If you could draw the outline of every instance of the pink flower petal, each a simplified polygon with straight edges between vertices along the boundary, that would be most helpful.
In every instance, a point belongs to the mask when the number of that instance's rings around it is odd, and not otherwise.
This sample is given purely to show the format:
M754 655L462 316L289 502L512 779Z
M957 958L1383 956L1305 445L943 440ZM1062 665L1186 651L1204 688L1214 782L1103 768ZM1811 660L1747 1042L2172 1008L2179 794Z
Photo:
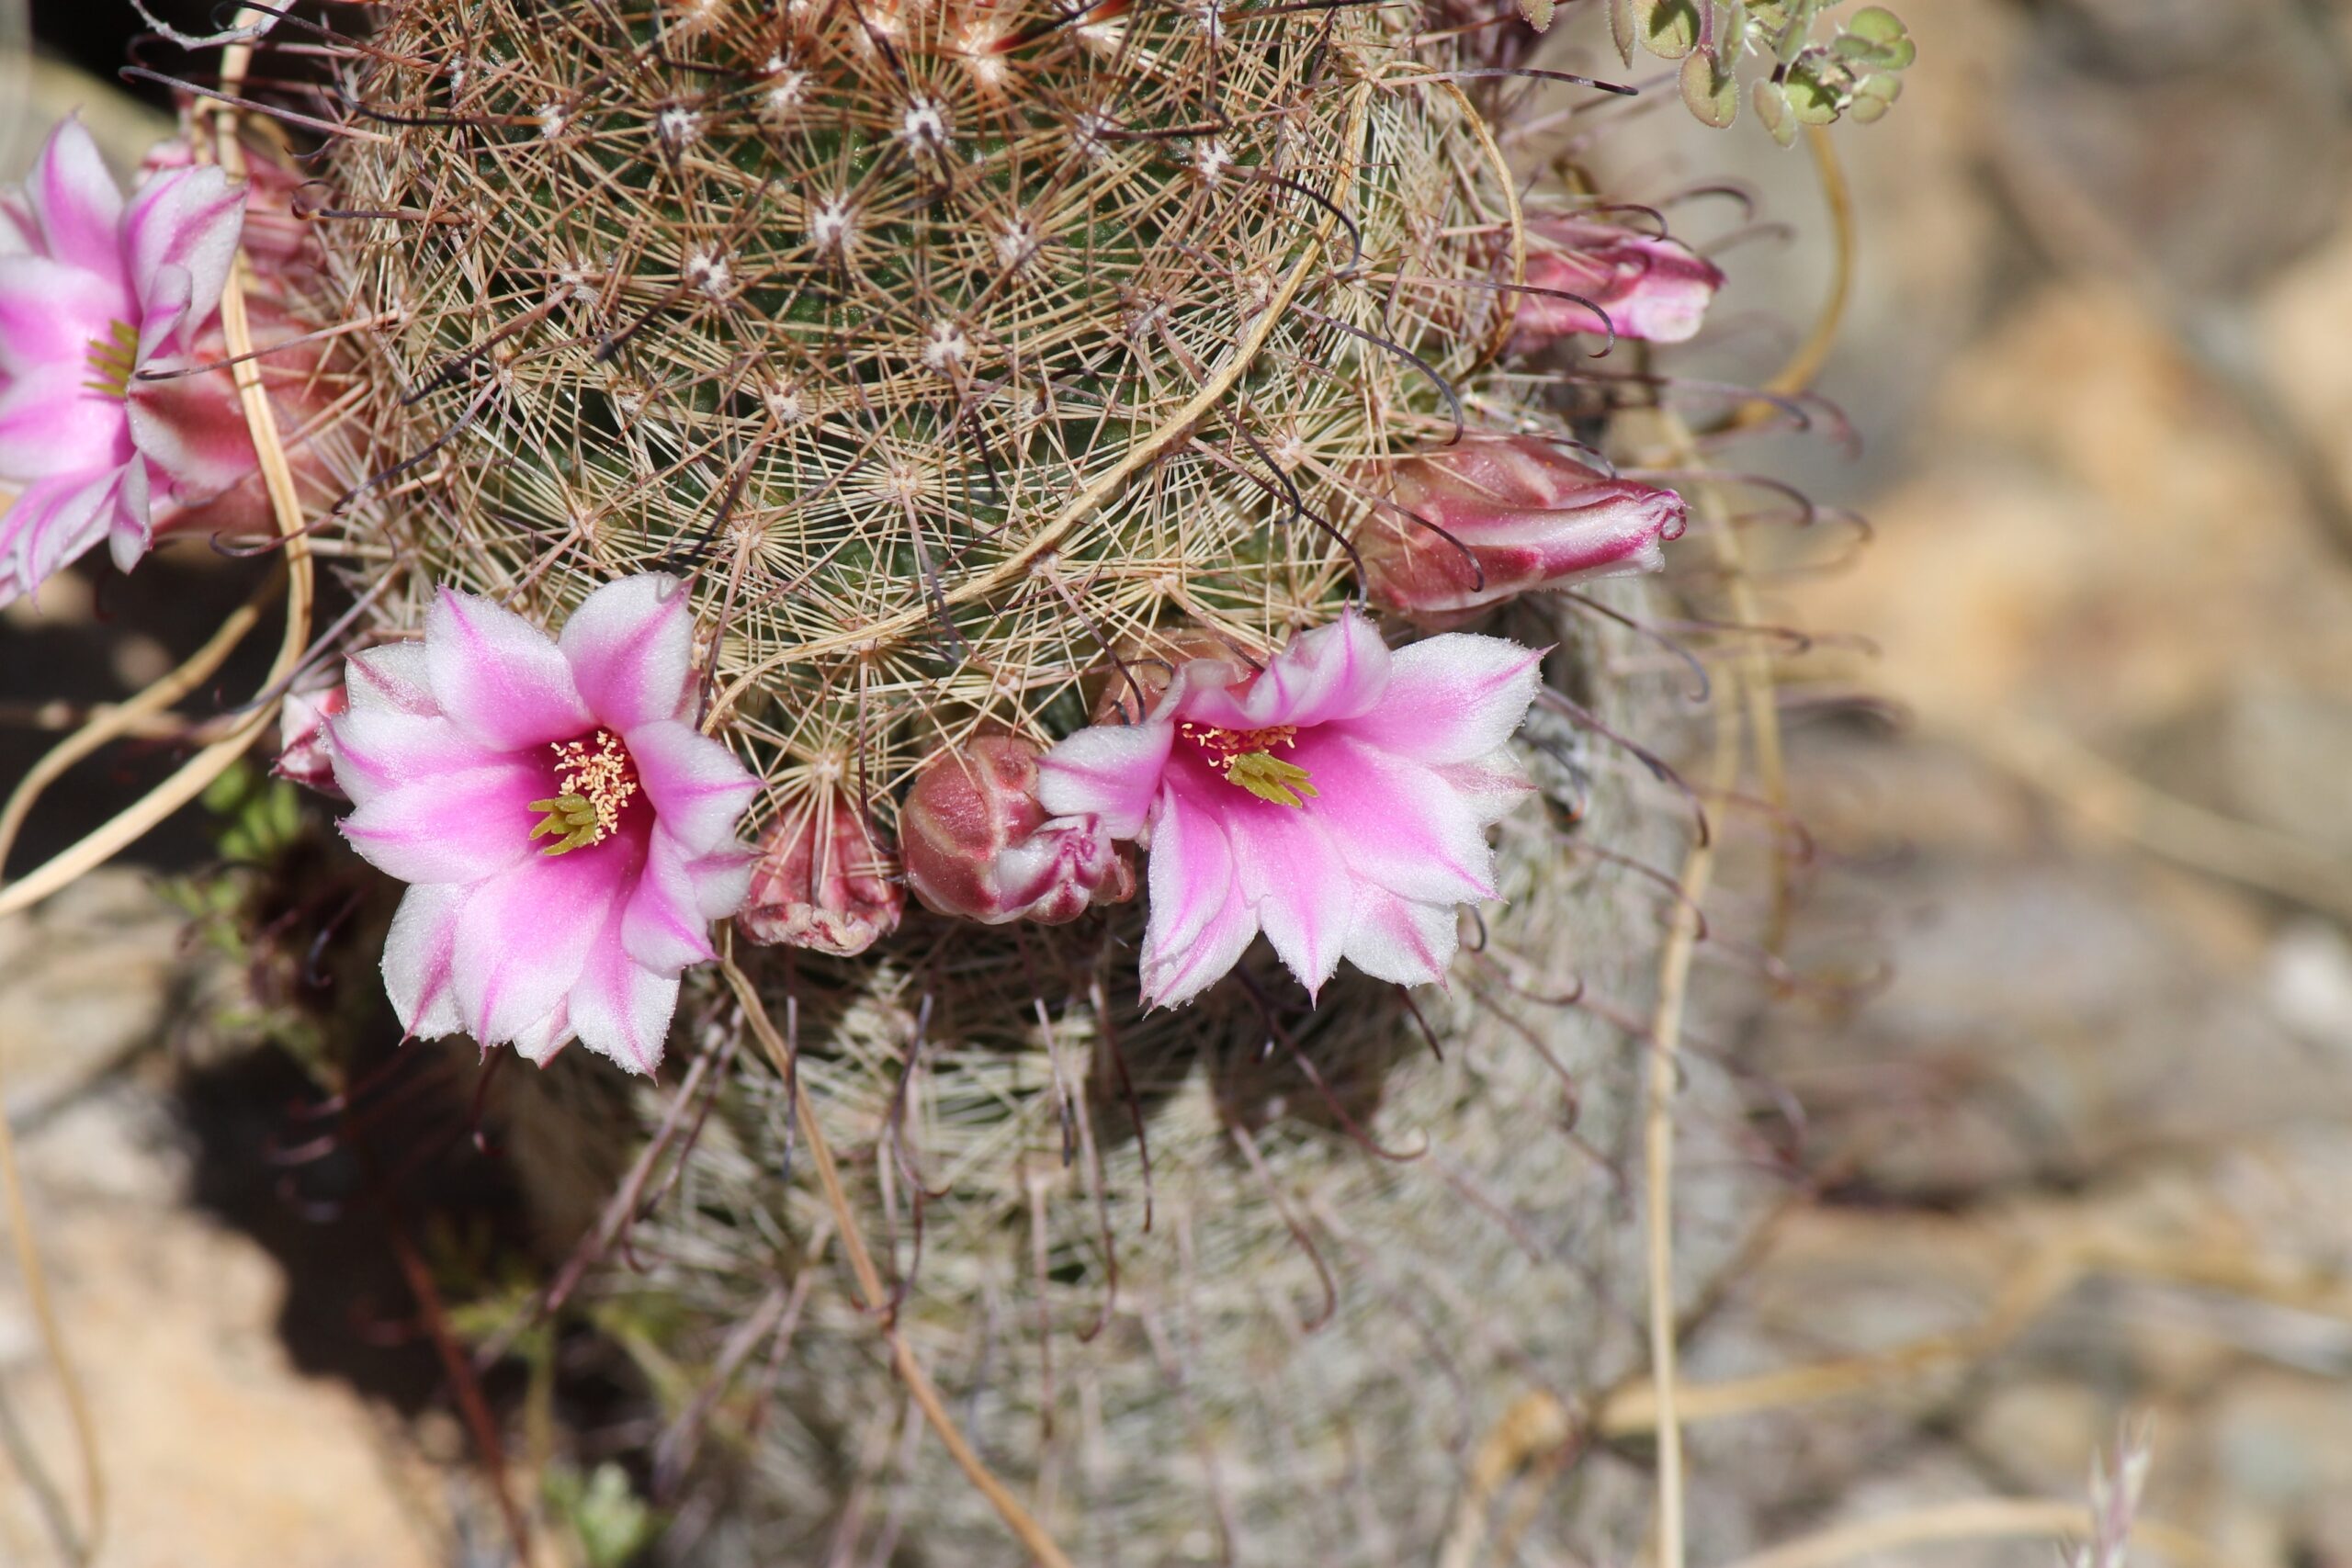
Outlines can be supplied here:
M534 855L474 888L459 918L452 972L458 1006L468 1030L484 1046L509 1041L538 1021L571 993L607 920L616 924L621 899L641 864L642 846L625 835L560 856ZM575 1027L580 1022L578 998L572 998Z
M1214 687L1185 693L1178 699L1177 709L1185 719L1223 728L1248 729L1280 725L1313 726L1356 716L1373 707L1386 686L1391 655L1369 619L1349 608L1337 620L1301 634L1268 661L1267 668L1237 696L1233 689Z
M685 863L685 870L693 889L698 912L709 921L732 916L744 907L754 874L757 856L748 849L728 848Z
M110 487L107 525L110 557L119 570L128 572L153 545L151 473L145 461L135 454L120 468Z
M498 750L517 750L578 737L594 728L594 718L581 698L567 661L553 640L521 616L489 601L443 589L427 615L425 644L431 689L443 712L471 736Z
M1231 851L1237 886L1277 954L1313 996L1335 971L1352 919L1352 879L1343 852L1311 809L1263 801L1202 770L1205 785L1175 784L1180 797L1197 788L1229 793L1233 800L1210 799L1203 807L1218 811Z
M661 974L674 975L691 964L713 961L718 955L708 941L707 918L700 911L695 886L684 852L664 823L657 822L650 836L647 863L624 908L619 940L632 960Z
M78 360L70 365L46 366L17 378L0 377L0 473L28 479L119 467L127 459L125 406L108 396L89 390L85 384L96 373Z
M33 253L40 240L38 226L28 208L17 192L0 190L0 257Z
M243 223L246 186L230 184L224 172L215 165L164 171L150 178L132 197L122 218L120 249L133 291L145 306L152 284L168 268L179 268L187 279L184 303L191 332L215 314L234 256Z
M645 574L608 583L595 590L572 612L558 639L582 696L601 724L618 732L658 720L682 720L691 717L693 618L689 598L678 580L663 574Z
M640 783L662 821L689 855L707 854L734 844L736 825L761 786L724 746L678 720L662 720L633 728L623 736L636 766Z
M43 148L27 181L25 196L46 254L67 264L114 280L125 276L118 235L123 210L122 197L88 132L75 118L61 121Z
M1518 761L1507 751L1498 751L1488 759L1474 762L1436 764L1431 770L1483 825L1490 825L1505 818L1532 793L1534 788Z
M568 998L571 1023L583 1045L628 1069L650 1075L660 1064L679 993L678 977L656 974L630 957L621 936L622 921L616 913L599 935Z
M407 1036L434 1040L462 1029L451 980L458 919L471 889L461 886L416 885L403 896L387 936L381 966L388 994Z
M1478 815L1433 770L1329 730L1306 732L1284 757L1306 768L1319 795L1306 804L1340 846L1353 873L1408 899L1442 904L1492 897L1492 855Z
M356 703L326 721L336 782L353 801L364 804L401 785L488 770L516 768L528 772L532 759L489 749L442 716ZM531 823L528 814L507 824L527 834ZM545 785L549 777L543 769L537 775Z
M1458 918L1454 905L1410 902L1377 887L1360 886L1343 956L1357 968L1374 977L1408 986L1442 981L1458 945Z
M172 264L158 268L153 276L142 285L138 306L136 366L140 369L177 367L199 322L193 313L194 279L187 268Z
M1542 653L1501 638L1456 634L1431 637L1396 651L1392 657L1389 685L1376 707L1334 727L1373 746L1426 763L1463 762L1483 758L1503 747L1521 725L1538 688Z
M105 536L121 479L119 471L65 474L29 484L0 517L0 555L15 593L37 593L38 586L61 567L84 553Z
M93 343L107 340L116 321L129 321L135 312L128 296L112 280L40 254L0 255L0 370L21 375L40 367L67 367L89 378L88 357Z
M1173 723L1161 721L1123 725L1102 725L1081 729L1055 746L1037 761L1036 798L1047 817L1094 816L1111 838L1132 839L1140 834L1156 795L1175 734Z
M568 1003L560 1001L548 1014L516 1032L511 1043L516 1054L541 1067L574 1037Z
M1142 994L1152 1005L1175 1006L1192 998L1229 971L1257 935L1258 926L1235 878L1231 851L1216 816L1171 791L1164 798L1154 823L1148 869L1149 913L1139 962Z
M536 857L527 839L538 818L529 810L529 802L546 797L551 776L544 767L514 761L459 773L435 773L380 788L370 788L367 776L346 763L346 727L355 714L332 727L338 761L337 781L361 804L341 822L341 829L361 856L397 879L413 883L469 883L500 874Z
M110 404L119 415L127 408L130 432L140 451L182 494L210 498L255 471L258 462L243 412L230 377L210 374L132 382L125 404Z
M432 697L425 649L421 642L386 644L355 653L347 660L347 687L351 712L388 710L418 715L438 715L440 710Z

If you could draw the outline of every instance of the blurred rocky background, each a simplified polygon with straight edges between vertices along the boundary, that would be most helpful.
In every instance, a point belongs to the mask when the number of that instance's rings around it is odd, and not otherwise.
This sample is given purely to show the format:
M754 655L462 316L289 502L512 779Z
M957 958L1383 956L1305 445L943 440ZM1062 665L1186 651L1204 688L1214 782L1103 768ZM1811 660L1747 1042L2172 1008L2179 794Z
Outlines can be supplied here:
M1757 436L1729 457L1868 515L1875 538L1838 570L1770 582L1772 617L1830 636L1788 661L1793 797L1816 845L1795 952L1884 967L1868 994L1796 992L1752 1038L1715 1043L1804 1107L1798 1179L1751 1267L1691 1336L1689 1378L1752 1394L1690 1426L1692 1562L1728 1564L1782 1542L1998 1498L2080 1503L2095 1454L2144 1416L2154 1457L2142 1513L2245 1568L2352 1566L2352 11L2311 0L1909 0L1920 60L1886 121L1836 132L1858 226L1857 287L1822 387L1860 430L1859 460L1819 440ZM207 1054L203 1018L232 962L187 938L158 880L209 852L194 818L0 933L0 1071L54 1292L88 1391L111 1494L102 1562L128 1568L384 1568L511 1561L401 1274L284 1185L263 1155L299 1074ZM182 548L124 581L85 574L0 626L0 777L14 777L73 715L153 680L242 588L241 568ZM1721 135L1656 114L1658 178L1731 164L1771 221L1736 249L1709 373L1762 375L1804 334L1831 273L1821 185L1804 151L1780 152L1749 122ZM0 1562L67 1562L80 1481L58 1391L12 1263L0 1267ZM78 103L127 167L161 120L62 62L111 59L107 0L36 0L48 57L0 77L0 157L20 165L40 123ZM1870 1558L1871 1562L2049 1562L2049 1527ZM98 819L106 779L46 813L15 867ZM155 606L153 640L108 626L134 591ZM1563 7L1566 60L1592 34L1589 1ZM1825 1375L1763 1390L1740 1379L1802 1364ZM495 1188L490 1160L456 1179Z

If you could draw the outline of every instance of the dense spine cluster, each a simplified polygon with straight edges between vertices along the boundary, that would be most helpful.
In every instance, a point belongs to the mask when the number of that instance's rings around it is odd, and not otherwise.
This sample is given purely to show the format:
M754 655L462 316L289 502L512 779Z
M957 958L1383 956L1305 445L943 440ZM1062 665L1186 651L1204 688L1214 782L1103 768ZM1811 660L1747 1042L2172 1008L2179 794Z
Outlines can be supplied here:
M1507 333L1519 260L1510 175L1463 94L1373 10L1172 5L640 4L560 6L403 5L346 68L355 130L334 155L338 233L349 317L390 316L371 354L391 441L342 515L361 570L485 592L555 621L595 581L647 569L690 573L710 637L711 720L771 786L763 819L838 794L884 822L924 761L985 729L1052 739L1085 720L1089 679L1159 651L1171 626L1205 629L1259 658L1351 592L1349 536L1383 504L1380 464L1455 436L1464 393Z

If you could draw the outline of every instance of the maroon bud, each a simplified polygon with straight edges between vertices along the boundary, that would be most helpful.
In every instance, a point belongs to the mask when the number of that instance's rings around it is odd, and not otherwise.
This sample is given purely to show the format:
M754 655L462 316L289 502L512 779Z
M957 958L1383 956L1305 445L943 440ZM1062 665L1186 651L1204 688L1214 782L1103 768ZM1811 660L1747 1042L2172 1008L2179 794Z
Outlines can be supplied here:
M1580 333L1666 343L1684 342L1697 333L1714 292L1725 282L1721 270L1677 241L1594 220L1564 216L1534 219L1528 223L1530 248L1524 279L1529 288L1555 292L1520 294L1512 347L1525 353L1560 337Z
M843 956L859 954L899 926L905 897L888 857L864 814L844 798L829 794L824 804L809 803L773 822L762 835L746 903L736 918L739 927L750 940L763 944L797 946Z
M922 903L936 912L999 925L1020 918L1054 925L1074 919L1092 905L1124 902L1136 887L1131 862L1091 818L1047 818L1036 797L1038 746L1016 736L983 735L926 766L911 791L901 814L901 841L909 884Z
M1522 592L1593 578L1657 569L1662 562L1661 541L1679 536L1687 519L1687 504L1672 490L1609 477L1534 437L1474 437L1448 449L1405 458L1371 471L1363 485L1394 504L1375 507L1358 532L1357 542L1374 600L1420 623L1441 623Z

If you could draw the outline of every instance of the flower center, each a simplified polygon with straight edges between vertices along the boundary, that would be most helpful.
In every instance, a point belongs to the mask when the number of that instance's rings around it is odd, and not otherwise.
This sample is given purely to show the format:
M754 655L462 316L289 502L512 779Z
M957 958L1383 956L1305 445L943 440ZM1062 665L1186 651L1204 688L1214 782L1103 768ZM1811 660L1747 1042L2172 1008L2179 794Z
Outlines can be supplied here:
M130 323L118 320L111 321L107 336L89 340L86 359L96 378L83 383L85 389L119 400L127 400L129 381L135 367L140 334Z
M531 840L554 833L557 840L541 850L550 857L600 843L616 830L624 805L639 791L633 761L618 738L601 727L588 739L549 743L557 772L558 796L530 803L529 809L543 815L529 835Z
M1300 807L1303 798L1318 795L1305 768L1272 755L1275 747L1295 747L1296 727L1284 725L1245 730L1237 730L1184 723L1179 727L1184 738L1201 749L1224 779L1261 799L1285 807Z

